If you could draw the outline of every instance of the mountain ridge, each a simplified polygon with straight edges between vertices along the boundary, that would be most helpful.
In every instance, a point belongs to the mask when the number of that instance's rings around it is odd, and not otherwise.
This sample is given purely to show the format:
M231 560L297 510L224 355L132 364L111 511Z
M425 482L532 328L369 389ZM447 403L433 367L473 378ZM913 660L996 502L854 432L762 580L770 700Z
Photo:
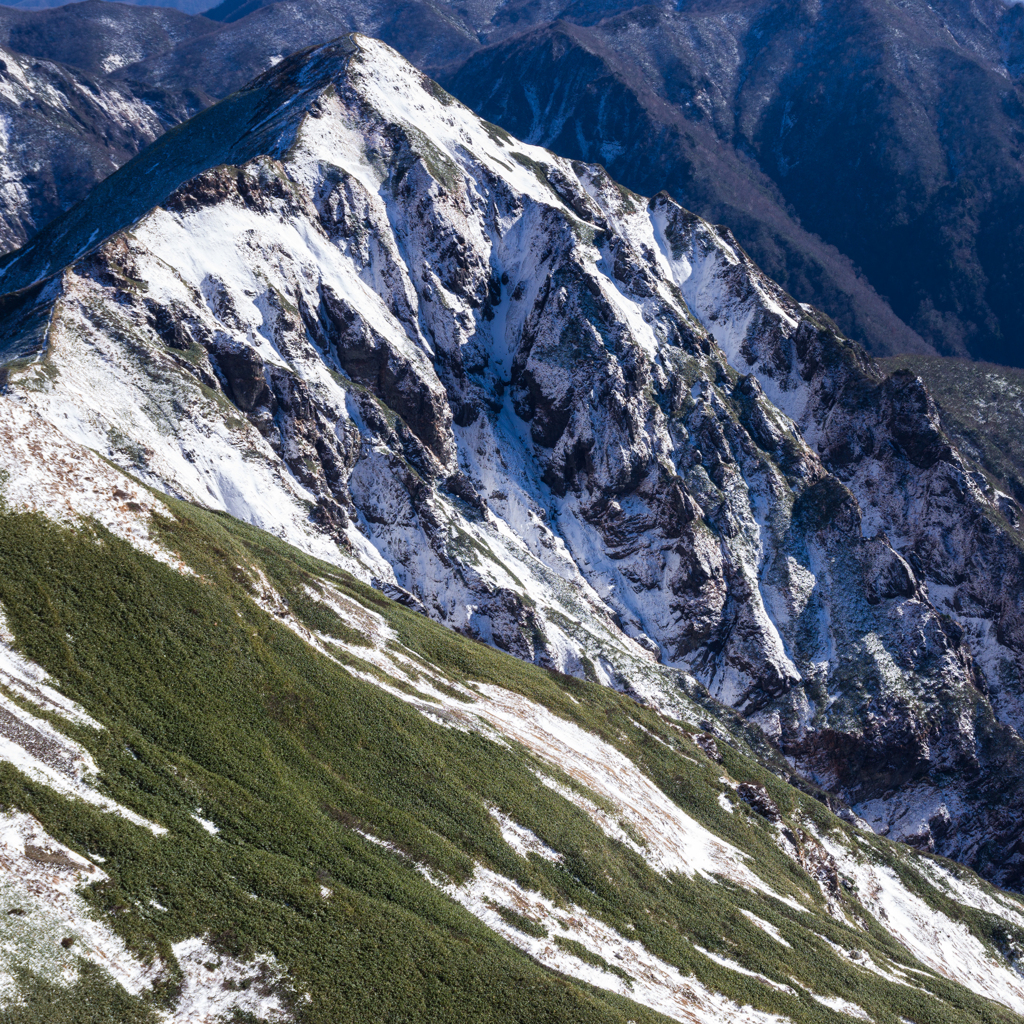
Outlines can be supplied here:
M1019 884L1013 822L1022 798L1003 778L1020 757L1018 685L1020 544L995 495L983 489L945 438L928 392L910 375L887 375L823 316L797 303L759 271L726 230L714 228L662 195L648 201L616 186L600 167L564 162L483 122L381 44L355 36L282 62L247 89L166 136L109 181L128 202L114 219L102 190L0 265L2 283L21 289L6 305L10 390L42 416L159 488L222 508L332 560L446 623L526 659L605 682L670 711L683 696L706 691L762 727L801 773L834 792L881 831L961 858L1007 886ZM999 567L983 587L963 568L970 562ZM943 543L956 530L959 555ZM186 158L162 167L178 146Z
M733 0L669 10L622 5L572 6L507 4L498 9L366 0L355 6L291 0L254 8L227 22L134 8L114 12L92 3L40 12L0 11L0 36L27 54L79 64L92 74L108 73L97 64L102 49L113 80L146 104L155 89L164 95L151 104L164 125L179 121L250 80L289 52L354 29L382 37L489 118L514 133L578 159L608 163L611 174L645 195L667 187L679 202L731 227L763 268L801 299L828 310L845 331L877 354L937 351L1014 362L1017 309L1011 268L1020 264L1020 245L1010 226L1020 184L1014 140L1020 135L1019 14L996 0L970 5L952 0L937 6L872 0L805 10ZM529 67L545 98L534 111L521 89L520 70ZM845 59L856 64L856 75L821 78ZM909 61L895 39L914 40L917 62ZM971 94L969 110L947 86L953 81ZM942 126L969 123L969 142ZM842 182L843 204L832 202L832 182ZM625 155L640 150L650 157L638 162ZM600 105L593 88L599 79L603 85Z
M0 939L11 942L12 1020L185 1021L199 1013L321 1023L391 1014L413 1019L647 1022L1009 1024L1024 1013L1024 903L931 851L949 852L1006 886L1020 885L1019 604L1022 543L1005 501L944 434L938 408L913 372L886 372L820 312L800 304L761 272L734 238L660 194L648 200L615 183L600 166L568 162L484 122L385 45L357 34L282 61L247 88L166 135L0 267L0 363L0 850L7 865Z
M0 168L0 246L6 250L17 247L41 224L50 220L78 202L89 186L145 147L163 132L164 126L154 107L167 99L155 91L149 103L142 102L130 89L49 61L35 60L0 46L0 105L3 109L3 153Z

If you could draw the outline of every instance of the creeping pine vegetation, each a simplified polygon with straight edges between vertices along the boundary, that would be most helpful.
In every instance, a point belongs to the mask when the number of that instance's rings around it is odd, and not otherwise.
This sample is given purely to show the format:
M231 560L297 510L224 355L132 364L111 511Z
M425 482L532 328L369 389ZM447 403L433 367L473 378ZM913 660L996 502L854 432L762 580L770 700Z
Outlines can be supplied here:
M1024 905L952 863L913 852L839 820L819 801L777 779L737 744L664 717L609 688L535 667L456 634L322 562L228 516L151 494L124 476L119 501L135 523L110 530L94 517L58 521L10 500L0 514L0 595L3 653L0 669L0 855L8 872L0 886L1 1022L290 1020L303 1021L769 1021L952 1024L1019 1021L1024 995L1014 962L1024 940Z

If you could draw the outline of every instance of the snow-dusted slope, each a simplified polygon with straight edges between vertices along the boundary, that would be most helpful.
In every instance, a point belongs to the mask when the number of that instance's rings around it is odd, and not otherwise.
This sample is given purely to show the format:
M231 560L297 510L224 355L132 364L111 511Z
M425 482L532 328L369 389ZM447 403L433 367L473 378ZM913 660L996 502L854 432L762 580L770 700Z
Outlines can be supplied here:
M6 399L160 489L230 513L346 567L439 620L520 657L626 689L681 715L692 713L676 687L698 684L760 725L802 771L840 792L881 829L962 857L994 877L1017 884L1013 850L1022 800L1010 768L1022 751L1013 714L1020 681L983 682L993 612L968 629L933 604L938 592L915 539L965 531L961 559L1012 560L1016 548L933 425L923 391L912 379L884 377L819 315L796 305L751 265L732 239L661 196L649 202L618 187L597 167L570 164L482 122L382 44L357 36L298 55L155 144L0 268L0 284L18 293L6 301L3 330L14 373ZM871 432L871 458L845 460L842 445ZM1002 803L972 798L998 785Z
M0 512L0 781L7 806L0 818L0 1008L38 999L41 985L55 1013L78 1001L114 1007L112 1020L213 1023L238 1014L263 1021L377 1019L410 970L415 988L401 1008L408 1020L480 1020L479 991L437 964L450 945L502 1020L711 1024L838 1024L845 1019L1004 1024L1024 1019L1024 986L1017 967L1024 936L1024 903L971 874L843 823L818 802L772 778L748 756L593 684L551 676L446 632L335 570L231 521L165 502L16 404L4 402L0 416L40 459L33 477L9 480ZM238 661L197 677L195 666L220 647ZM281 695L265 668L302 663ZM169 593L200 628L165 621ZM96 575L117 577L110 603L95 604ZM392 986L358 982L384 962L396 977ZM17 473L25 451L2 446L3 468ZM52 499L57 483L80 495L74 509ZM191 538L183 558L169 558L166 544ZM124 599L145 607L141 632ZM169 659L154 653L174 639L177 657ZM111 662L118 685L98 687ZM69 567L51 545L76 552ZM302 719L281 716L281 696ZM23 650L38 651L52 675ZM342 945L341 963L324 959Z
M124 85L108 83L56 62L36 59L0 46L0 250L7 252L24 243L38 228L79 201L94 183L101 180L163 132L164 127L156 110L162 98L159 90L153 90L145 102Z

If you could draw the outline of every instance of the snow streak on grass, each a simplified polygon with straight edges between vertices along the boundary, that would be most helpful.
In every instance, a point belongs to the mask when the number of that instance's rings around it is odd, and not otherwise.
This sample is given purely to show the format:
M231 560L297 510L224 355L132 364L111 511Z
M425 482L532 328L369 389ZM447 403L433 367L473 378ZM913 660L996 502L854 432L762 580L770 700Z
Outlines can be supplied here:
M545 966L598 987L611 990L679 1021L707 1024L781 1024L786 1018L741 1006L714 993L692 976L688 977L649 952L640 942L627 938L575 905L558 905L504 877L478 866L471 880L462 886L444 886L446 892L490 927ZM540 938L513 926L500 910L507 907L543 928L547 934Z

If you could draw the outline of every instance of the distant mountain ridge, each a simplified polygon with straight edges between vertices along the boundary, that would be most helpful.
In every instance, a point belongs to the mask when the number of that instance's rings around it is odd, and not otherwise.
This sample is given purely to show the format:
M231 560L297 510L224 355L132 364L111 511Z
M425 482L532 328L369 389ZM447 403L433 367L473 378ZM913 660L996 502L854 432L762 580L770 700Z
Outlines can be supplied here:
M569 24L538 27L532 34L495 43L441 80L478 112L515 133L580 159L605 161L613 175L640 192L666 188L683 203L729 224L758 262L793 294L828 309L847 332L878 353L909 348L915 343L881 311L887 306L909 329L940 352L1017 364L1024 361L1019 332L1024 315L1014 283L1024 256L1018 228L1022 181L1019 141L1024 130L1024 93L1018 77L1022 11L999 0L894 3L884 0L805 5L723 0L674 6L571 8L562 16Z
M0 250L17 248L40 227L79 201L92 187L160 135L166 126L155 108L175 102L153 90L147 102L138 98L128 87L53 62L38 60L0 46L0 109L4 114L0 130Z
M149 6L175 9L187 14L202 14L209 6L208 0L171 0L157 4L151 3L146 0L124 0L124 2L138 6ZM5 6L25 11L45 10L66 5L67 0L10 0ZM72 2L82 2L82 0L72 0Z

